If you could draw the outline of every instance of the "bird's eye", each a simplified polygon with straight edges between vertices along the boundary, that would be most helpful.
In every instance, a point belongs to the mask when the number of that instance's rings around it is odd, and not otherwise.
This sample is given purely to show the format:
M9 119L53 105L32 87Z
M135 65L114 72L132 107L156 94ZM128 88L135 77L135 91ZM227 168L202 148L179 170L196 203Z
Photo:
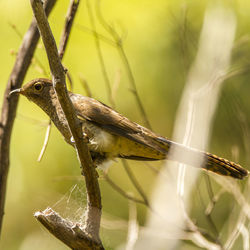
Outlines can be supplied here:
M39 82L34 85L35 90L40 92L43 88L43 85Z

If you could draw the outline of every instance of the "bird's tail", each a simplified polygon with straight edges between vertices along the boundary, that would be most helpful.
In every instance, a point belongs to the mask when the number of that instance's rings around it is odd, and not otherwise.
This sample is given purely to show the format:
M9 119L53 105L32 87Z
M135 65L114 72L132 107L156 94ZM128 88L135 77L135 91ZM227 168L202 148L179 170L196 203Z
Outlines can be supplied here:
M222 175L230 176L238 179L242 179L247 176L248 176L249 172L249 171L240 166L240 165L225 159L209 153L204 153L205 155L205 159L206 163L204 164L204 168L208 170L216 173Z
M196 167L201 162L203 161L202 168L220 175L229 176L239 179L243 179L245 177L249 175L249 171L245 169L238 164L212 154L200 151L195 149L189 148L177 143L168 140L164 138L158 138L165 144L166 148L166 158L170 160L176 161Z

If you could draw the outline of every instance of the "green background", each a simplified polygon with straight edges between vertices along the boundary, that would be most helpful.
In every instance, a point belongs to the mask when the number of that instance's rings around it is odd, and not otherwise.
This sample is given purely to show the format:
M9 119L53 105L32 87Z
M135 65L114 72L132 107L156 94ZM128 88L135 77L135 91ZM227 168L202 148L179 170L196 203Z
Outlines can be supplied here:
M102 11L107 21L112 24L123 38L124 48L130 63L143 104L154 131L167 137L171 138L175 116L187 75L197 51L200 32L206 7L217 4L217 1L189 1L143 0L124 1L102 0ZM35 249L67 249L64 245L48 233L33 217L34 212L50 206L64 216L73 220L80 220L84 212L86 193L80 175L79 165L73 148L67 145L53 126L47 150L41 163L36 162L43 143L48 119L44 113L32 103L21 96L11 141L11 162L8 181L6 206L0 248L9 250L20 249L24 250ZM232 160L232 152L235 147L239 154L238 160L244 167L249 164L249 148L242 142L249 132L250 98L249 72L225 81L215 117L208 151ZM110 106L93 36L82 27L91 28L86 2L82 1L79 8L63 63L70 73L74 82L74 92L84 94L86 93L80 82L80 76L86 79L94 97ZM21 43L21 39L18 34L24 35L33 16L29 1L11 0L13 1L0 1L0 19L1 27L0 51L1 57L0 94L1 104L6 84L15 60L15 55ZM128 213L128 201L115 191L101 177L100 182L102 197L104 218L108 220L108 225L115 226L115 222L120 221L115 229L102 228L101 235L104 245L108 249L113 249L126 241ZM115 97L116 110L142 125L143 121L131 90L125 68L117 49L109 44L100 42L109 78L112 85L119 74L120 80ZM232 66L243 67L249 64L250 52L249 33L250 21L249 17L250 7L246 1L224 1L226 6L234 9L237 21L236 42L232 56ZM227 218L236 205L234 199L226 193L219 201L213 213L213 218L221 235L222 243L226 238L228 226ZM56 41L59 41L69 1L59 0L49 19ZM154 184L156 174L142 163L131 162L132 169L148 196ZM33 62L24 81L25 83L34 78L45 76L38 65L37 58L49 74L49 67L43 46L40 42ZM119 161L110 167L109 174L119 186L138 196ZM201 203L197 197L191 215L199 225L210 230ZM142 205L138 205L138 220L141 226L145 223L147 209ZM201 190L205 190L203 196L205 204L209 202L203 174L199 186ZM180 244L179 249L199 249L188 241ZM97 31L105 36L110 37L97 20ZM242 243L238 239L234 249L241 249ZM216 192L220 188L212 181L213 188ZM161 163L154 163L153 166L160 168ZM10 24L17 26L15 31Z

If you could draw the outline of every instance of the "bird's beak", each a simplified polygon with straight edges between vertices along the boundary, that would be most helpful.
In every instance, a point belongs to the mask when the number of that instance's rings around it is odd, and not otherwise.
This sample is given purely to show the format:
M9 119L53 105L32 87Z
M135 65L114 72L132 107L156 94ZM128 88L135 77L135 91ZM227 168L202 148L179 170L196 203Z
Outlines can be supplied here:
M23 88L17 88L19 89L12 90L9 94L10 97L12 94L17 94L15 93L21 94L23 90L21 89Z

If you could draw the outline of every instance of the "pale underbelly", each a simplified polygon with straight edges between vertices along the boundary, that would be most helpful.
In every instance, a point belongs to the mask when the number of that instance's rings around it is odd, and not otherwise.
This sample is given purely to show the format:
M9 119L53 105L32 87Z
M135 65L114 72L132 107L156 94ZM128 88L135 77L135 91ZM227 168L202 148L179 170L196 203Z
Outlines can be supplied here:
M132 157L130 156L138 157L154 159L165 159L165 154L153 148L121 136L115 135L108 132L92 124L88 124L88 128L92 135L89 140L89 148L91 151L103 153L107 153L109 157Z

